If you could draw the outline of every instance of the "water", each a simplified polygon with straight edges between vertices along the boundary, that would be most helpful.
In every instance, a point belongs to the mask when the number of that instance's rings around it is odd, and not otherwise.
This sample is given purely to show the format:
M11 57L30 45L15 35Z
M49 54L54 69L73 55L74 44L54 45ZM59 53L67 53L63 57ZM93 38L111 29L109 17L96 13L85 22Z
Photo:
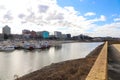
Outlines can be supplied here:
M0 80L12 80L14 79L14 75L18 75L21 76L29 73L39 69L52 63L60 62L62 61L74 59L86 57L85 56L96 47L101 44L103 43L68 43L66 44L59 45L55 47L51 47L50 49L44 50L36 50L32 51L20 50L16 50L12 52L0 52Z

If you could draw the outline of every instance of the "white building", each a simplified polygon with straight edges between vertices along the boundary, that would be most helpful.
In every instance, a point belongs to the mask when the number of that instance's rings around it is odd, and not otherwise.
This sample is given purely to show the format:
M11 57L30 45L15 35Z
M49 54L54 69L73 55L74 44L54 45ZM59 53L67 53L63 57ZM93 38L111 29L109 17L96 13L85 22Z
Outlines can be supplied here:
M11 34L11 29L7 24L4 28L3 26L2 32L3 30L3 34L7 34L7 35Z
M58 31L54 31L54 36L57 38L62 38L62 33Z

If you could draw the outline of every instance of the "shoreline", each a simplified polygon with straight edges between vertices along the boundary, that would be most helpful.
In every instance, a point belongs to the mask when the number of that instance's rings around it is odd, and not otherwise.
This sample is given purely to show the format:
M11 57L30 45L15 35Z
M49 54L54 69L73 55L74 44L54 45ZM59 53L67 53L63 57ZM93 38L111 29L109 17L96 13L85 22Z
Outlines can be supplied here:
M15 40L11 41L9 40L7 41L1 41L0 44L0 51L8 51L19 50L24 49L28 50L41 49L47 49L51 47L53 47L57 45L69 43L93 43L88 41L86 42L87 41L82 41L68 40L40 40L42 41L36 40L22 41L13 41ZM44 42L44 43L47 42L48 43L46 47L46 44L42 44L42 45L40 44ZM39 43L40 41L41 43Z
M103 45L100 45L97 47L84 58L76 59L72 60L68 60L63 62L56 63L52 63L51 65L46 66L41 69L25 75L16 79L17 80L39 80L37 79L42 80L77 80L75 79L79 80L77 79L81 80L85 80L86 77L94 63L99 53L102 48Z

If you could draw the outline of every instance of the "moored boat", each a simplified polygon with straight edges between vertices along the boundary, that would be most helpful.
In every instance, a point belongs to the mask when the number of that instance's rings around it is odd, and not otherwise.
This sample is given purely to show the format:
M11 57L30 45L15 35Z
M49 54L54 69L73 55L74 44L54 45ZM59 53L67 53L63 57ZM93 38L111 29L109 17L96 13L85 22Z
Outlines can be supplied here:
M26 42L23 44L23 48L29 50L31 50L35 49L35 45L28 42Z
M16 47L12 46L8 45L10 46L0 46L0 51L12 51L16 49L14 48Z
M42 49L46 49L50 48L49 42L48 41L44 41L43 43L42 41L41 48Z

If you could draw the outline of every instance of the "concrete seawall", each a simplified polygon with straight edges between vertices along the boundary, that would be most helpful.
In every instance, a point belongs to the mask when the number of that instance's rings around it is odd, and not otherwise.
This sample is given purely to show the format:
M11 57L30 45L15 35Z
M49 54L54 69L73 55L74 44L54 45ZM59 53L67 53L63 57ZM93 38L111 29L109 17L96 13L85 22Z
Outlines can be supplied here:
M108 51L107 53L108 47L108 42L106 42L103 47L100 53L97 58L97 59L94 64L87 77L86 80L107 80L107 55Z

